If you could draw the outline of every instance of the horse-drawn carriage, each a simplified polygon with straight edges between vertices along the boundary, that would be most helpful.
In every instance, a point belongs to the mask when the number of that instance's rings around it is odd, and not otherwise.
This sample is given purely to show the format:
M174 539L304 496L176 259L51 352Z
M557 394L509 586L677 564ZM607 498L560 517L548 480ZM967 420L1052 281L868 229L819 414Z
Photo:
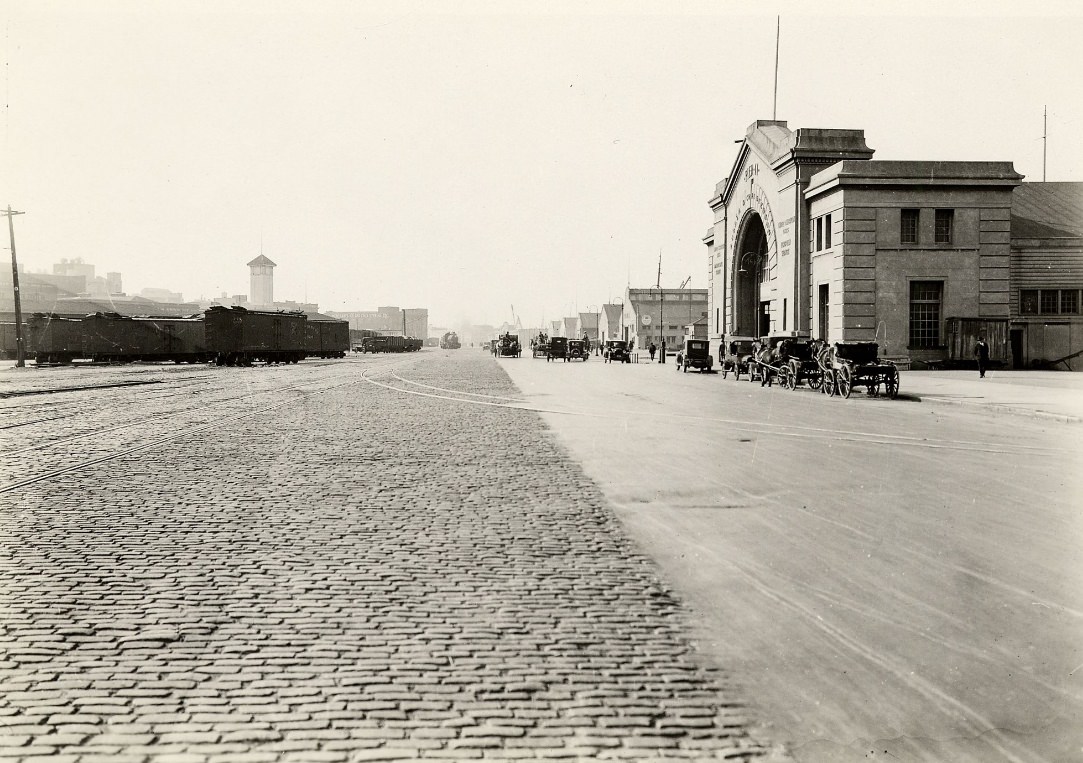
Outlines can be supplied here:
M792 340L792 337L776 336L762 337L753 344L754 354L749 363L749 378L751 382L760 381L761 386L771 386L776 378L783 382L782 376L789 371L788 366L784 369L784 363L779 359L778 348L783 342Z
M784 339L774 348L779 382L781 386L794 390L803 380L811 390L820 390L823 378L823 372L817 360L817 353L823 343L819 340L812 340L806 337L794 337Z
M839 395L848 399L855 387L865 387L869 396L879 394L881 386L887 396L893 399L897 396L899 389L899 373L896 364L878 357L878 344L874 342L843 341L834 343L823 364L823 388L829 396Z
M541 333L531 341L532 357L547 357L549 350L549 338L545 333Z
M723 379L727 377L729 372L733 371L735 379L739 380L742 374L748 375L750 371L750 365L754 358L754 345L756 340L751 337L734 336L728 339L725 344L725 352L720 361Z

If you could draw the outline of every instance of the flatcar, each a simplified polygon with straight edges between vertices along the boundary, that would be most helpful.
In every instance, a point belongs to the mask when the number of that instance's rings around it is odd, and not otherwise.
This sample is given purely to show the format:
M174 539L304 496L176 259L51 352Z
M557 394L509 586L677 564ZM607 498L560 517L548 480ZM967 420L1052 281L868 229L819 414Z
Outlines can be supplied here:
M135 317L100 312L83 318L83 356L97 362L151 362L202 363L212 359L206 343L203 316L179 317Z
M306 315L302 312L266 311L251 310L238 306L231 307L213 306L205 312L205 333L207 345L216 365L250 365L256 361L271 363L296 363L306 356Z

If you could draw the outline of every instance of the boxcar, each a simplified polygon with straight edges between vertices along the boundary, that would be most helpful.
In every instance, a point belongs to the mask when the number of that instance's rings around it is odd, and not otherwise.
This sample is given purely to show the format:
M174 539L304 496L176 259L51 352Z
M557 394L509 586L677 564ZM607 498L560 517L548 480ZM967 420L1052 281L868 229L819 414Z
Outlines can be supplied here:
M329 358L343 358L350 349L350 333L348 321L339 320L319 319L308 317L306 321L305 338L305 345L306 355L310 357Z
M49 313L33 313L27 321L27 355L33 354L37 364L70 363L75 359L84 357L84 329L82 319L65 318Z
M178 363L207 362L211 357L205 338L204 321L202 316L186 317L139 317L123 316L116 313L97 313L83 318L84 334L84 355L97 362L171 361Z
M14 322L8 323L0 323L0 357L7 359L13 359L17 358L16 326ZM24 355L29 355L26 351L27 343L25 332L25 320L24 323Z
M250 310L237 306L233 307L213 306L205 312L205 334L208 349L217 365L249 365L256 360L271 363L295 363L305 357L306 327L307 318L303 312L266 311Z

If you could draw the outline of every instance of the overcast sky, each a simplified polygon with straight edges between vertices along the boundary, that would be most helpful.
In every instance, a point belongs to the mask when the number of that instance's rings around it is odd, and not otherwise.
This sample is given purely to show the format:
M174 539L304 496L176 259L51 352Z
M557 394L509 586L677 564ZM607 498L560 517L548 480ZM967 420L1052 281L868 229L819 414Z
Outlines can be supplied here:
M782 14L777 116L791 127L862 128L878 159L1009 160L1030 180L1042 180L1043 107L1048 106L1048 180L1083 181L1083 8L1074 2L786 3L667 2L389 3L253 0L249 2L54 2L7 0L0 25L4 81L0 168L0 203L27 213L15 219L18 256L28 270L47 270L62 257L81 257L104 272L119 271L129 294L150 286L180 291L188 299L249 292L247 262L262 252L275 262L275 298L315 301L325 310L428 307L432 326L511 320L512 305L525 326L618 299L626 285L653 286L661 251L663 286L706 286L706 252L701 240L712 220L707 201L730 168L749 123L771 118L777 12Z

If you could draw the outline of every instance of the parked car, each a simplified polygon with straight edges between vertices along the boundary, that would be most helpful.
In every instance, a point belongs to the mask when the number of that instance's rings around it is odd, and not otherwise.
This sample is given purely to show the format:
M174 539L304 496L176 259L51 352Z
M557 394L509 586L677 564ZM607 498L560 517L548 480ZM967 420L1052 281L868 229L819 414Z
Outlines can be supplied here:
M627 342L622 340L606 340L604 347L603 354L605 362L614 362L631 363L631 354Z
M713 368L713 358L710 354L709 341L704 339L686 339L682 348L678 355L678 369L686 373L690 366L704 372L711 372Z

